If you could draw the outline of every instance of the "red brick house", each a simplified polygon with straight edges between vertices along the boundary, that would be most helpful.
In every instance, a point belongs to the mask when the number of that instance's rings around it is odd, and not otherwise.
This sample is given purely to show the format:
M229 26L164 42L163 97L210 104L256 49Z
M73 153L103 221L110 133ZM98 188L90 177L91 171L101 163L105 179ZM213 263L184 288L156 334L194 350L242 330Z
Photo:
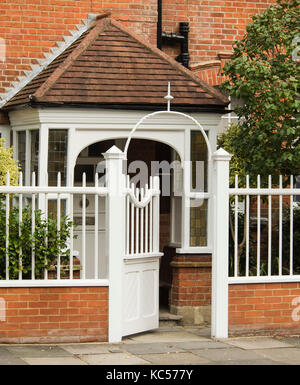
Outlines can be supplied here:
M127 161L142 160L146 162L178 159L204 162L205 174L209 172L208 157L216 148L216 138L227 122L226 114L229 101L215 87L221 83L221 67L230 57L233 42L242 37L251 15L262 11L275 1L177 1L175 5L166 1L95 1L80 0L66 1L52 0L45 4L41 1L11 1L1 4L1 21L0 34L2 46L0 61L0 89L1 99L0 132L15 149L15 156L21 163L25 185L31 183L31 172L36 170L39 185L55 186L57 172L61 172L63 184L80 183L82 171L87 175L87 184L94 184L93 178L100 155L114 145L122 149L133 126L146 114L164 109L168 83L171 82L172 109L188 115L200 123L198 127L177 118L166 118L143 125L133 138ZM210 322L212 233L211 228L211 202L207 194L202 207L183 207L184 196L178 198L172 195L160 198L160 250L164 255L161 260L160 281L160 304L168 307L171 312L182 316L185 323L198 325ZM102 340L107 339L107 302L107 288L86 287L81 289L47 288L15 288L21 303L23 296L34 296L27 301L48 302L49 313L45 309L39 322L46 324L45 316L50 324L45 329L49 337L52 329L60 329L55 339ZM62 307L68 313L69 301L89 300L92 307L99 306L106 311L86 320L83 326L75 326L76 313L73 319L55 314L61 326L50 325L51 310L59 299ZM3 337L32 339L44 337L44 333L19 331ZM204 191L208 194L209 178L204 181ZM105 261L105 255L101 254L99 262ZM82 250L79 242L76 246L80 254ZM81 204L74 202L76 212ZM203 133L209 142L208 147Z

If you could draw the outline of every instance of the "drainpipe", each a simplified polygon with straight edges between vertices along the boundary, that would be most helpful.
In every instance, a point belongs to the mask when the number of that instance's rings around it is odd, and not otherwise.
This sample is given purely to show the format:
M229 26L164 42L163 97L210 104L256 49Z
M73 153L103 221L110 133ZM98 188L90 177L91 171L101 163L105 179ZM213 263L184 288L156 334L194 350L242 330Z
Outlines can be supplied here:
M189 53L188 39L189 29L189 23L187 22L180 22L179 31L181 35L183 38L181 41L181 53L176 60L180 61L184 67L189 68L189 62L190 58Z
M187 22L181 22L179 25L179 30L180 34L172 33L167 33L162 31L162 0L158 0L157 5L157 11L158 15L157 22L157 48L162 49L162 43L171 45L173 44L180 43L181 48L181 52L176 59L180 63L187 68L189 68L189 60L190 58L188 49L188 45L189 23Z
M158 15L157 24L157 48L162 49L162 0L158 0L157 5L157 11Z

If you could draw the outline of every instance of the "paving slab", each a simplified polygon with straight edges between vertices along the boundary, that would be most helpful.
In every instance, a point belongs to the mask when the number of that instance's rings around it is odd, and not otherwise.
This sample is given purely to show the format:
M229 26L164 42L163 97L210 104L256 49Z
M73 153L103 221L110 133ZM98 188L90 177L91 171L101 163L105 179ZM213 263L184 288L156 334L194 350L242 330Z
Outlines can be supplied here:
M198 355L203 358L216 362L236 361L245 360L243 361L254 360L259 361L262 357L256 353L252 351L246 351L241 349L235 348L230 349L226 348L224 349L209 349L193 350L193 353Z
M187 353L174 353L154 354L150 354L138 356L154 365L197 365L206 364L212 361L209 360L201 357L189 352L185 352Z
M208 365L233 365L231 366L240 365L244 366L247 365L256 365L254 366L261 365L278 365L278 362L266 359L261 359L259 360L232 360L216 362L212 362L207 364Z
M278 364L299 365L300 365L300 349L295 347L290 347L292 348L270 349L261 349L254 351L262 357L276 361Z
M130 338L132 341L144 343L151 342L171 342L194 341L196 340L201 341L205 341L208 339L207 338L183 331L176 332L172 331L172 332L150 333L144 333L137 335L131 336Z
M83 361L78 358L70 356L71 357L24 357L23 360L30 365L87 365L87 363Z
M209 340L204 340L206 341L195 341L179 342L175 342L174 345L175 346L182 349L187 350L207 349L211 349L228 348L228 349L232 348L232 346L219 342L217 342Z
M166 343L141 343L137 344L130 344L125 347L126 346L122 347L127 351L133 354L139 355L148 354L157 354L182 352L182 353L186 352L185 350L178 347L174 346L174 344Z
M209 328L186 328L185 331L199 336L205 337L209 339L211 338L211 329Z
M247 350L258 349L277 348L281 348L290 347L291 345L273 338L267 337L249 337L245 338L231 339L221 341L227 344Z
M109 353L111 354L102 354L84 355L80 355L79 358L84 362L90 365L149 365L151 364L147 361L139 357L137 357L128 353L113 353L115 354Z
M113 353L113 350L120 350L119 346L108 344L73 344L71 345L66 345L62 346L62 349L72 354L79 355L88 354L92 354Z
M282 337L280 338L276 337L276 339L280 341L288 344L294 346L298 346L299 348L300 344L300 337L294 336L290 336L288 337Z
M11 346L7 347L7 350L15 356L18 357L61 357L72 356L72 354L60 347L56 346L33 345L29 345L24 346Z
M9 352L7 348L3 347L0 347L0 365L27 365L24 361L15 356L11 353Z
M0 347L0 365L27 365L27 363L21 359L15 356L6 349Z

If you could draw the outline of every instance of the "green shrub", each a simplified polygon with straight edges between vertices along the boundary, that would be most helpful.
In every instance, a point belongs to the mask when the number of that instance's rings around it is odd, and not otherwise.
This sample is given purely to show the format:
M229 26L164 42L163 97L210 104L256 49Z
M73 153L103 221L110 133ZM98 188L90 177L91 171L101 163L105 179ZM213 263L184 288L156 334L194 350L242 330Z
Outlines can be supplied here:
M35 279L43 278L44 274L44 268L48 269L55 264L60 255L62 261L65 259L69 260L70 254L67 243L70 236L70 230L73 224L66 216L61 219L60 229L58 231L57 220L50 214L46 220L41 210L34 210L34 220L35 222L33 234L32 231L32 211L30 206L26 206L22 211L22 222L19 221L19 207L11 207L9 215L9 237L8 241L9 279L17 279L20 270L22 270L22 275L23 279L30 279L32 270L32 254L34 251L35 259ZM4 201L0 199L0 279L6 279L6 220L5 205ZM20 264L20 258L23 263Z

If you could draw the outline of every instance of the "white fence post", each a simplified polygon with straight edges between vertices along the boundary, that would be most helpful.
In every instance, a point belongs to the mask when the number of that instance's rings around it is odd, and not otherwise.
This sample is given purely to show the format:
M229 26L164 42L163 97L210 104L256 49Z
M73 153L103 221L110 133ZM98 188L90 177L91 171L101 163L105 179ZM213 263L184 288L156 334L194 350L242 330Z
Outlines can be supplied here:
M212 155L214 163L214 183L213 181L215 206L214 216L214 249L212 259L212 328L211 333L214 338L228 338L228 250L229 244L228 240L229 236L229 163L232 156L221 148Z
M125 176L122 172L124 153L115 146L113 146L107 152L103 154L106 161L106 170L108 193L106 201L106 247L108 259L109 275L109 315L108 320L109 338L109 342L120 342L122 339L122 326L123 316L122 312L123 308L122 304L123 276L123 259L125 255Z

